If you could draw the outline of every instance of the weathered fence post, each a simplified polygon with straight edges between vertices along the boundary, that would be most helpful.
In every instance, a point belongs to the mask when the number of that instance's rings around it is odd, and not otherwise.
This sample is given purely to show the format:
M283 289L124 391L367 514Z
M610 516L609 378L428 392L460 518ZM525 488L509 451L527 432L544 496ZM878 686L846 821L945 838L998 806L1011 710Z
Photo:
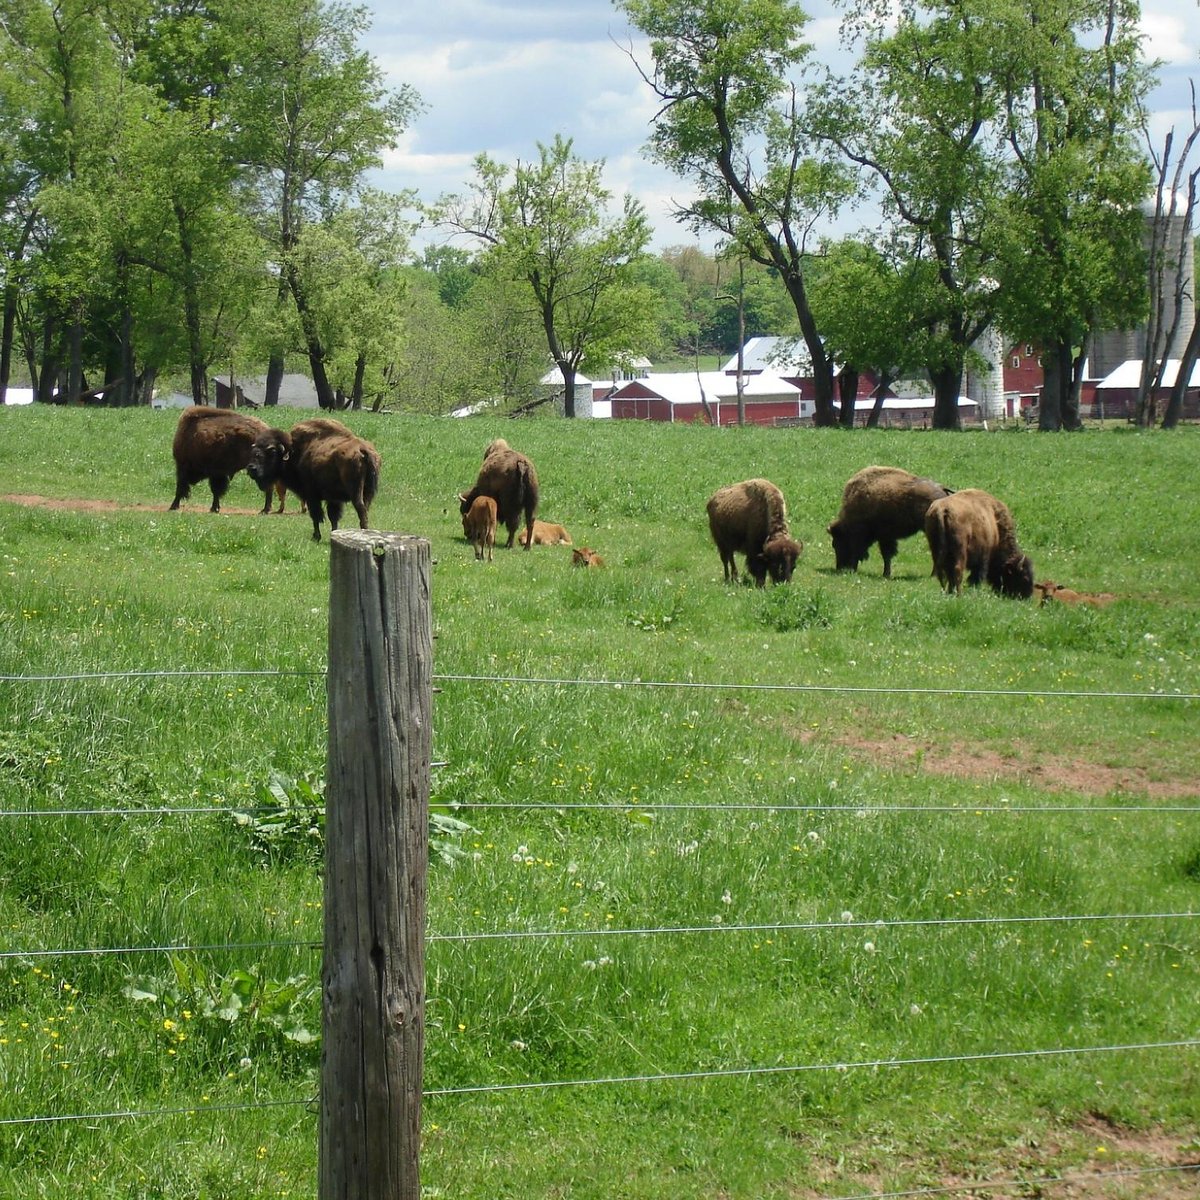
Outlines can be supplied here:
M425 916L431 726L432 641L430 611L430 546L424 539L354 529L332 534L328 679L328 755L326 789L326 876L324 894L323 1032L320 1098L319 1200L418 1200L423 1048Z

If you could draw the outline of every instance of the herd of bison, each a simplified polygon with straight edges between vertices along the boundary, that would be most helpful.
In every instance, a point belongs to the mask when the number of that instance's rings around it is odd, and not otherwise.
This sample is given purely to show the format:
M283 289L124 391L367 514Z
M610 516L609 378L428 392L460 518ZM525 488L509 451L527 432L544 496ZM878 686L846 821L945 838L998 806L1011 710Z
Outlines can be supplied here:
M840 510L828 528L838 570L855 570L877 543L887 578L900 540L924 530L935 575L946 592L960 593L964 582L974 587L984 581L1001 596L1103 605L1114 598L1109 594L1081 594L1048 581L1035 582L1032 561L1018 546L1012 514L1002 501L979 489L952 490L896 467L871 465L855 473L845 485ZM373 445L333 418L301 420L288 431L270 427L256 417L237 411L194 406L181 413L173 443L177 489L171 508L176 510L196 483L209 480L214 513L234 474L244 469L264 493L263 514L271 511L273 493L282 509L287 490L295 494L310 517L316 541L327 512L330 528L337 530L345 504L352 504L363 529L379 485L381 458ZM771 480L756 478L719 488L707 502L708 523L728 582L739 580L734 554L742 554L746 570L758 585L789 582L803 547L789 532L784 495ZM564 527L537 520L538 482L533 462L498 438L487 447L474 487L459 496L464 532L477 558L491 558L498 524L507 528L510 549L524 521L523 546L572 543ZM589 547L573 548L573 564L585 567L603 566L603 559Z

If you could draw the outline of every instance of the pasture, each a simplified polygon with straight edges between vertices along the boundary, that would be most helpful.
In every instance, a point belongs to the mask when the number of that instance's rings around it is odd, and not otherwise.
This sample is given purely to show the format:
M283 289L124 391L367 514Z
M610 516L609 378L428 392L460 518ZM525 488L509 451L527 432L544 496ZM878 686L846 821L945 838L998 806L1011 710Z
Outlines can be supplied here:
M622 423L460 421L348 413L344 421L379 447L384 467L371 525L431 539L435 636L434 804L469 827L442 826L430 871L423 1183L429 1197L846 1197L940 1188L991 1196L1190 1197L1200 1141L1200 748L1197 743L1200 528L1192 498L1200 434L1108 430L1069 435L725 429ZM204 484L173 514L172 412L0 408L0 672L0 740L0 1197L293 1197L314 1195L321 940L320 791L324 749L328 553L291 496L284 516L258 517L262 494L241 474L214 516ZM856 574L835 574L828 535L846 477L878 461L1003 498L1038 577L1119 598L1103 610L940 593L923 539L903 541L887 582L876 549ZM542 516L605 557L603 570L572 570L570 545L506 551L479 563L462 534L456 494L472 485L484 446L500 435L537 463ZM703 507L716 487L761 474L781 486L803 554L786 588L726 587Z

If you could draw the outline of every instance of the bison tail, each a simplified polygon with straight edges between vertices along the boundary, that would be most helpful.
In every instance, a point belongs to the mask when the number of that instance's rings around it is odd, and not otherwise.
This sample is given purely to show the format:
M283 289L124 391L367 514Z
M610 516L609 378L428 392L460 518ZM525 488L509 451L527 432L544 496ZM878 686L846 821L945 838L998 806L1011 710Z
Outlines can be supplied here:
M380 461L378 455L365 448L361 452L363 475L363 497L369 504L377 493L380 475Z

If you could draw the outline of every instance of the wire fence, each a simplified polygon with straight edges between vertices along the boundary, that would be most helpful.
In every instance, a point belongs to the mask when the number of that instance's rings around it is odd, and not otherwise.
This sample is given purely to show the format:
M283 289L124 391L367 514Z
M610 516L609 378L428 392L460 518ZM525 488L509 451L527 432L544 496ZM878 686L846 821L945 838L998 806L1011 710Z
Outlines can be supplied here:
M429 943L475 943L604 939L819 933L838 930L939 929L1194 921L1199 913L1181 911L849 919L623 927L434 931L426 936ZM1200 1046L1200 1037L1089 1046L1012 1049L922 1057L865 1059L856 1061L733 1066L703 1070L552 1080L534 1080L427 1088L421 1094L431 1098L797 1075L812 1073L891 1070L1158 1051L1188 1051ZM556 802L480 800L453 806L474 811L748 812L980 817L1003 814L1160 816L1196 814L1200 804L835 804L710 802L572 801ZM434 676L434 682L472 686L691 690L771 693L1081 699L1151 702L1199 700L1200 694L1177 691L1071 691L672 681L451 674ZM195 954L242 956L267 950L310 953L321 950L320 941L299 939L231 943L183 942L159 945L25 947L0 950L0 962ZM995 1190L1005 1187L1038 1187L1200 1172L1200 1162L1173 1165L973 1181L964 1184L840 1196L832 1200L883 1200ZM56 1125L302 1107L315 1111L316 1099L311 1096L153 1108L0 1117L0 1127ZM325 677L321 670L149 670L0 675L0 683L19 685L217 678ZM0 809L0 820L228 817L254 809L201 805L95 808L79 807Z

